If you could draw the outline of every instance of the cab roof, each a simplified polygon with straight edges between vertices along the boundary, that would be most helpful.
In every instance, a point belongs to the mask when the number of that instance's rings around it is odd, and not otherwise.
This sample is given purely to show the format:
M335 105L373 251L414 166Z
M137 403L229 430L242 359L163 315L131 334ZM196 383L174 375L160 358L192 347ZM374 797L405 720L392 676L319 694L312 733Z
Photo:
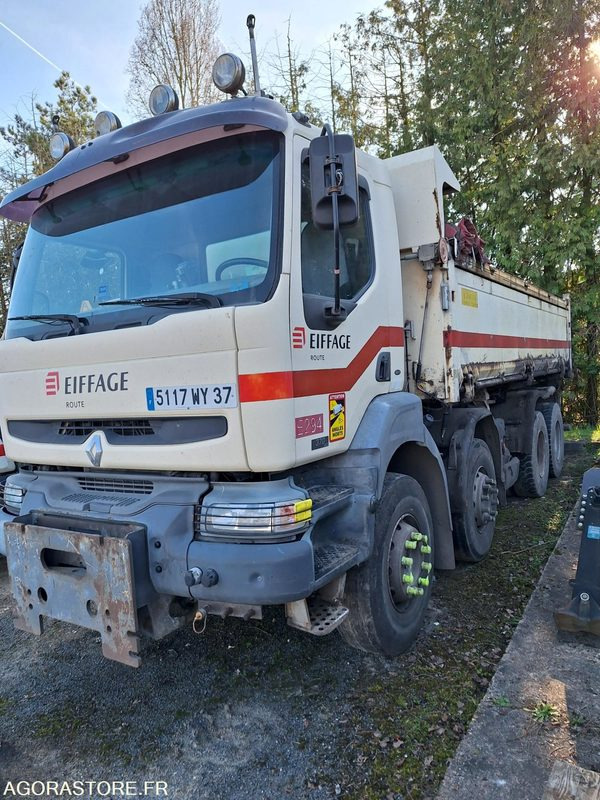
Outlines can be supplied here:
M285 131L289 123L289 115L280 103L265 97L251 96L225 100L219 103L206 106L175 111L148 118L88 141L70 151L51 169L11 192L0 202L0 214L14 221L27 222L45 198L45 190L58 181L99 164L112 161L116 163L135 150L186 134L212 127L254 124L279 132Z

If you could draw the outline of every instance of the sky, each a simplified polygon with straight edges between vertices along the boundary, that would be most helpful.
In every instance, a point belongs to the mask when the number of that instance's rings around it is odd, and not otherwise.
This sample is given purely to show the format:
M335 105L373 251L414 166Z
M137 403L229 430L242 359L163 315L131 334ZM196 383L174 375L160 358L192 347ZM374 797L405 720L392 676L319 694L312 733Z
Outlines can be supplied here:
M78 84L89 85L99 101L99 108L108 108L118 114L124 124L134 120L126 105L128 77L125 71L131 44L136 35L139 10L144 4L143 0L87 0L75 3L71 0L0 0L0 58L3 66L0 81L0 126L9 123L17 111L27 117L32 95L40 102L54 99L56 95L52 85L61 68L68 71ZM305 0L301 3L288 0L221 0L221 22L220 37L225 49L243 53L248 51L246 20L248 12L256 15L256 36L259 53L273 44L276 36L284 37L290 15L294 42L307 54L327 41L343 22L352 22L358 14L382 4L374 0Z

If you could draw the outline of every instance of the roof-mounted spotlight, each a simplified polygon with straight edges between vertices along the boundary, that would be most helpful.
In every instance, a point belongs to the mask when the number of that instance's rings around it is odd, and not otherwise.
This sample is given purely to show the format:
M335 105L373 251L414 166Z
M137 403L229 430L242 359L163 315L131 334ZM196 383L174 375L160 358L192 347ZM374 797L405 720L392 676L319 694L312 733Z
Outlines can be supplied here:
M122 124L117 115L110 111L100 111L95 118L94 122L94 126L97 136L104 135L122 127Z
M245 79L245 68L243 63L239 57L231 53L224 53L217 58L214 64L212 72L213 82L219 90L235 96L242 87Z
M51 156L55 161L59 161L61 159L71 150L76 146L72 138L67 134L63 132L54 132L49 141L49 151Z
M178 110L179 106L179 99L177 94L171 86L164 84L159 84L151 91L149 99L149 107L153 117L167 112Z

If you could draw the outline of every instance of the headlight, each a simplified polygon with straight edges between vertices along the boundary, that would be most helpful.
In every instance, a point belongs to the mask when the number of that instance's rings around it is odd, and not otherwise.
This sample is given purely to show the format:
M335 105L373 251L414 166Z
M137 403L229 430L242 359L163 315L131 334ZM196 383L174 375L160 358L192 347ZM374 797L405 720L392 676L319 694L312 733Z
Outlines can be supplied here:
M110 111L100 111L95 118L94 123L96 134L98 136L104 135L120 128L121 128L121 123L117 115Z
M164 84L158 84L151 92L149 100L149 107L152 115L156 116L168 112L179 109L179 98L175 91L171 86Z
M222 537L233 538L239 541L246 539L250 540L277 541L294 537L308 526L312 516L312 499L306 499L284 503L252 503L220 505L211 505L200 510L200 533Z
M219 90L231 94L235 94L242 88L245 78L245 68L243 63L239 57L231 53L224 53L217 58L214 64L212 72L213 81Z
M8 477L4 485L4 506L8 512L16 515L20 514L23 501L26 491L20 484L19 475L17 475Z

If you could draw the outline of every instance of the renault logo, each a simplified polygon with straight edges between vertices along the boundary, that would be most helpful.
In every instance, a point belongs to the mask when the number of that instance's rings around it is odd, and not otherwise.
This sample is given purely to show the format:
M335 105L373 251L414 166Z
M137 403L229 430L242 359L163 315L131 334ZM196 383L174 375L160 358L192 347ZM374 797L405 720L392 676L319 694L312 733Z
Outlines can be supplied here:
M99 467L101 463L103 452L101 438L99 434L95 433L89 440L85 449L85 451L89 459L93 466Z

